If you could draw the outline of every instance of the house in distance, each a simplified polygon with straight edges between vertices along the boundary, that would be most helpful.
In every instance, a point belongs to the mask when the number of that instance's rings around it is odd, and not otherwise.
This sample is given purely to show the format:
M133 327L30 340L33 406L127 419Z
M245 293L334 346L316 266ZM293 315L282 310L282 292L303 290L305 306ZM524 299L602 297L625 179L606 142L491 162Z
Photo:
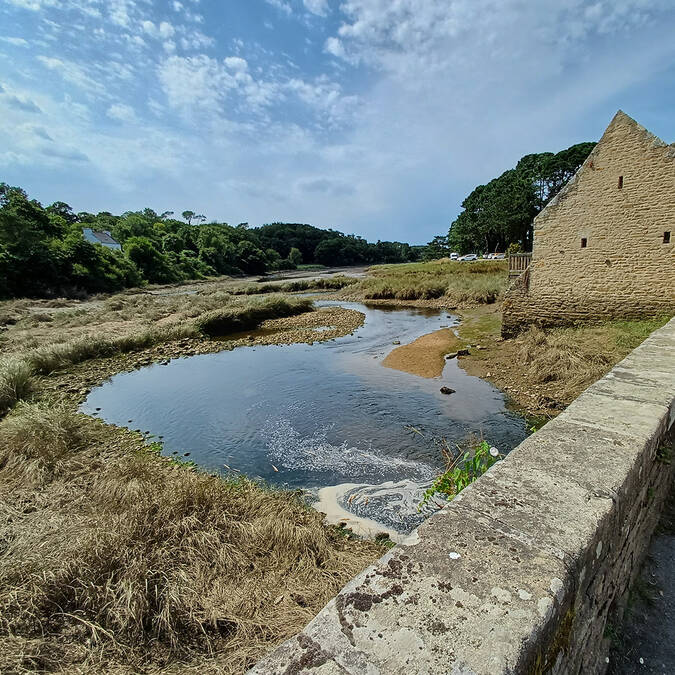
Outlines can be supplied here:
M83 228L83 235L86 241L96 244L99 244L115 250L121 250L122 248L121 244L116 241L111 235L110 231L96 231L90 228Z
M503 307L503 336L511 336L531 323L548 326L613 319L671 315L675 313L675 144L667 145L623 112L618 111L597 145L572 179L535 219L532 258L529 266L507 292Z

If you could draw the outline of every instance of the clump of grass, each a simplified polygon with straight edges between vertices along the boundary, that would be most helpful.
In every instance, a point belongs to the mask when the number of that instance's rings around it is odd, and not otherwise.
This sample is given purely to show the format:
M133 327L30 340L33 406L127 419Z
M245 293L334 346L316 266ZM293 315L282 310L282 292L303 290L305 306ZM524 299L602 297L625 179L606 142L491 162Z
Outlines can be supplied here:
M73 453L81 449L87 437L81 418L64 404L50 405L44 402L30 403L21 402L15 409L0 425L0 471L5 479L9 476L20 477L24 485L29 484L40 484L52 478L63 466Z
M57 370L91 359L105 357L146 348L158 343L186 337L194 337L198 334L192 325L171 325L166 327L147 330L134 334L125 335L117 338L95 337L87 337L74 340L64 343L40 347L27 354L26 359L35 373L48 374Z
M371 267L371 276L360 281L353 291L368 299L427 300L443 298L453 305L470 304L487 304L495 302L501 297L507 285L508 277L506 263L494 261L470 263L447 262L419 263Z
M358 283L358 279L341 275L337 275L332 277L313 279L304 279L289 281L282 283L249 284L231 287L229 290L233 295L253 295L271 293L284 293L297 292L311 290L338 290L351 285Z
M33 392L35 388L34 372L30 364L25 360L18 357L9 356L0 359L0 414L14 406L19 400L28 398Z
M249 301L243 305L235 305L207 313L197 318L194 325L201 333L211 336L218 336L254 328L267 319L281 318L298 314L309 311L314 307L311 300L304 298L289 298L282 296L271 296L262 299Z

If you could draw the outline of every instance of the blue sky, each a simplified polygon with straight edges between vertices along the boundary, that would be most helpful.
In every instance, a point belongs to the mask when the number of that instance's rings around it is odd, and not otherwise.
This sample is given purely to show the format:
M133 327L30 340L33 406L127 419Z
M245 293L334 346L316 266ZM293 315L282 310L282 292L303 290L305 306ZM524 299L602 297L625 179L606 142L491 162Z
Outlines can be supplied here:
M121 212L149 206L159 212L191 209L227 223L306 222L364 236L422 243L447 230L468 191L511 167L525 153L561 149L579 141L596 140L619 107L669 143L675 140L675 0L139 0L0 0L0 180L20 186L44 203L65 200L76 210Z

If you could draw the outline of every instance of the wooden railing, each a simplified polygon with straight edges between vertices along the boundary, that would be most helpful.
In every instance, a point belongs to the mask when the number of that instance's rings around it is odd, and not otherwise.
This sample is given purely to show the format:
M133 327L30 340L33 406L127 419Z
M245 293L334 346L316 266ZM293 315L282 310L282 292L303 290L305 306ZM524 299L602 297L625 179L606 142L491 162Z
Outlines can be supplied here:
M519 277L528 267L531 261L532 255L531 253L514 253L508 255L509 265L509 277L510 279Z

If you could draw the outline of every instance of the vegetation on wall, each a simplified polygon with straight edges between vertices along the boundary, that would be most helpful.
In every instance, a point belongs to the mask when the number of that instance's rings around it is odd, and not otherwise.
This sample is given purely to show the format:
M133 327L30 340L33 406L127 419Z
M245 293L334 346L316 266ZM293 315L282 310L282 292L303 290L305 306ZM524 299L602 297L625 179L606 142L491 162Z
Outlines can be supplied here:
M514 243L526 250L531 250L534 218L574 175L595 146L592 141L577 144L557 153L547 152L527 155L521 158L514 169L508 170L486 184L477 186L462 203L462 211L452 224L447 236L437 236L429 243L425 252L425 259L445 257L451 252L504 252Z
M94 214L85 212L75 213L68 204L60 201L45 207L20 188L0 183L0 297L71 295L120 290L145 283L168 283L226 274L259 274L272 269L293 269L301 264L342 265L405 262L416 259L418 253L407 244L382 241L371 243L360 237L302 224L275 223L252 229L244 222L235 227L217 222L206 223L206 218L188 209L182 213L183 221L175 218L173 212L157 213L151 209L114 215L108 212ZM99 231L108 231L122 246L122 252L85 241L82 232L84 227Z

